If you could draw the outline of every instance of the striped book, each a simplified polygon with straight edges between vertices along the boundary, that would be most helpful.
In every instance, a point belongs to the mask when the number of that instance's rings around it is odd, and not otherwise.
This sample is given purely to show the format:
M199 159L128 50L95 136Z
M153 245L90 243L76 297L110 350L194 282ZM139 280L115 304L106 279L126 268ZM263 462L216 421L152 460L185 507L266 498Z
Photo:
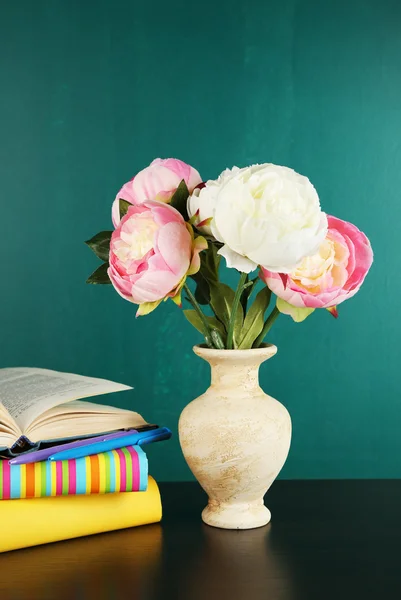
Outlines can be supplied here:
M145 491L147 487L148 475L148 463L146 455L140 446L135 445L120 449L82 458L62 461L49 461L20 465L10 465L8 460L0 460L0 500L61 496L68 495L83 495L119 492Z

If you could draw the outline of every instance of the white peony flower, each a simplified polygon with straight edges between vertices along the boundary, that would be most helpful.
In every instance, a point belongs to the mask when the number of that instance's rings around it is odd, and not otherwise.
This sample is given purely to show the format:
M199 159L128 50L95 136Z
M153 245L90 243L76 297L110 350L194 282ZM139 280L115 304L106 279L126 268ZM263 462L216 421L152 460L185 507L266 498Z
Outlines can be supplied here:
M237 167L233 167L232 169L225 169L219 176L217 180L208 180L203 188L196 188L189 197L187 203L187 211L190 217L193 217L198 212L196 222L199 223L210 219L214 214L217 196L220 188L232 175L237 173L241 170ZM213 224L213 220L212 218L211 223L198 228L203 234L213 236L217 239Z
M199 209L199 222L211 218L211 222L203 231L225 245L218 252L225 257L228 266L248 273L260 265L273 272L291 273L304 258L315 253L326 236L327 228L327 217L321 210L318 194L309 179L288 168L271 164L261 164L241 169L235 168L224 171L217 181L208 181L204 189L196 190L188 200L188 212L191 218Z

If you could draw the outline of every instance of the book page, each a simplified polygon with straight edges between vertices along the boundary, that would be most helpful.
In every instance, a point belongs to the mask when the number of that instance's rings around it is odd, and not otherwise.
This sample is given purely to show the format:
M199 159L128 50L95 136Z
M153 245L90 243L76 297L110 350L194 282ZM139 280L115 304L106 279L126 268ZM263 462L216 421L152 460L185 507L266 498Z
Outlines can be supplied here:
M0 431L0 459L1 457L1 449L6 448L10 448L16 441L16 439L20 436L15 436L15 434L9 433L7 433Z
M90 402L73 401L60 407L56 407L45 412L27 428L26 435L33 442L47 440L102 433L122 429L135 429L148 425L141 415L132 411L104 405L100 405Z
M20 430L17 424L10 414L5 406L0 402L0 433L5 433L9 434L13 436L15 442L19 438L22 432Z
M34 420L47 410L64 403L83 398L114 392L132 389L128 386L106 380L59 372L44 369L28 368L9 368L0 370L0 402L4 405L23 433Z
M15 421L10 414L5 406L0 402L0 448L8 448L12 446L19 438L23 434Z

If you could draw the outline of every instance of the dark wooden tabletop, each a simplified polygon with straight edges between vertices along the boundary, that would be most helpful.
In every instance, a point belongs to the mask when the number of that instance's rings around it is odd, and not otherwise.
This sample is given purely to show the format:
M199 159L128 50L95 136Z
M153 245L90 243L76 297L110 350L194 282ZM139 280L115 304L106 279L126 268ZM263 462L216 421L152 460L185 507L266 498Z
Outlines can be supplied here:
M272 523L266 527L247 531L230 531L214 529L201 523L200 513L205 503L205 495L195 483L161 483L164 508L163 523L7 553L0 555L0 600L151 600L170 598L178 600L334 600L401 599L401 480L382 481L277 481L267 495L266 502L272 512Z

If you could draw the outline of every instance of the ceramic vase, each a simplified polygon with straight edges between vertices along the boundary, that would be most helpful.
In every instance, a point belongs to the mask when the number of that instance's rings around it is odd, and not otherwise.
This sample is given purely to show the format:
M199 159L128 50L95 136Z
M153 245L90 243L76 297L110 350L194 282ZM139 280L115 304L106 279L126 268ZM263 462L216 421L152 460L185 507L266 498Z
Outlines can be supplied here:
M266 525L271 519L270 511L264 504L264 496L283 466L288 454L291 438L291 419L285 407L263 391L259 385L259 368L262 363L273 356L278 351L274 345L267 344L259 348L248 350L219 350L196 346L194 352L211 365L211 384L205 393L186 406L179 419L179 439L184 456L193 474L208 495L208 504L202 513L202 519L207 525L227 529L249 529Z

